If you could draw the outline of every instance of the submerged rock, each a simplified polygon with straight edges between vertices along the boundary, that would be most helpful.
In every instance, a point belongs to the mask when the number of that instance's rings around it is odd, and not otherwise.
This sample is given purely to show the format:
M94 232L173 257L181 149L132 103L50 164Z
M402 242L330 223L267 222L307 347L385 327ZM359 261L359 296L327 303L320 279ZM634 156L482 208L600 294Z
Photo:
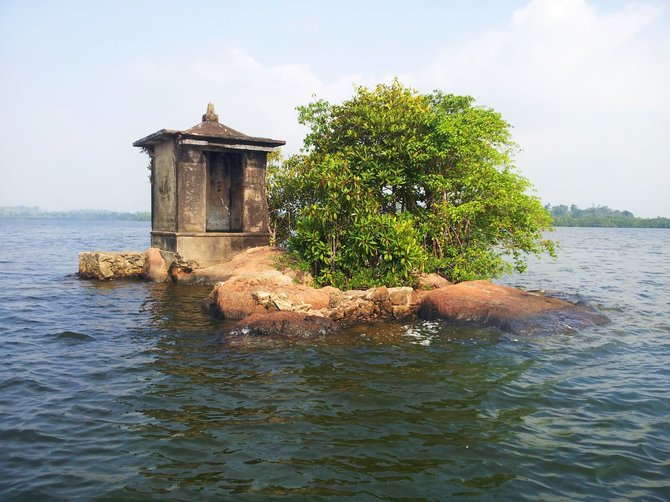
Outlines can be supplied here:
M513 334L527 334L572 332L593 326L608 323L609 319L584 302L575 303L537 293L532 293L511 287L493 284L487 281L471 281L445 287L425 293L422 297L418 312L420 318L426 320L440 319L454 322L494 328Z
M235 335L246 335L277 338L283 339L288 338L307 338L332 334L338 330L338 325L330 319L301 312L288 312L276 311L263 314L254 314L240 321L230 334Z

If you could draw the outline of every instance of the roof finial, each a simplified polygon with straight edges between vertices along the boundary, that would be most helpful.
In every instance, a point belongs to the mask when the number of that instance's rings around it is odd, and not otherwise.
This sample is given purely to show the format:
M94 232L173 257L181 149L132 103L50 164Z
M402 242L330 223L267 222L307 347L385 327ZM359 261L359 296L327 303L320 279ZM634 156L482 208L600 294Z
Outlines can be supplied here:
M215 112L215 109L213 104L208 102L206 114L202 116L202 121L205 122L205 121L210 122L217 122L218 124L218 116Z

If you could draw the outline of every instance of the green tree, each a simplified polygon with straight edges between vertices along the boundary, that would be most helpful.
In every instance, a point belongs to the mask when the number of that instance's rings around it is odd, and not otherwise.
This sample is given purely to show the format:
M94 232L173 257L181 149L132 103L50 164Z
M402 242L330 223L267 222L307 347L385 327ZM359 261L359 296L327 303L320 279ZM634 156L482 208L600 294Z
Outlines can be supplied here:
M473 98L435 92L424 96L396 81L389 85L379 85L373 90L360 86L352 98L338 105L321 100L298 108L300 122L309 127L303 152L285 161L270 186L270 197L282 218L276 221L278 242L287 244L310 268L319 283L349 286L408 283L413 273L421 270L436 271L455 281L496 276L513 269L523 270L527 254L554 253L554 243L543 238L542 231L550 228L551 219L537 197L528 194L529 182L513 170L512 157L516 147L511 138L510 127L496 111L475 105Z

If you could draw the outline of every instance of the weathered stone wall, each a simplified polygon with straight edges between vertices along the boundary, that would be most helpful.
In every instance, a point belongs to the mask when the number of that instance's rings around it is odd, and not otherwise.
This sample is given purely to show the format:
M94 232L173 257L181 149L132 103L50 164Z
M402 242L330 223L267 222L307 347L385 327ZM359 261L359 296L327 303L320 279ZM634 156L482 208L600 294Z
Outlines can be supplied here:
M268 229L268 213L265 189L266 163L266 152L258 151L250 151L245 153L243 160L244 170L243 188L244 192L243 221L243 232L250 232L265 233Z
M206 224L206 202L207 180L205 156L202 151L193 149L185 146L180 146L179 151L177 169L177 184L178 194L177 198L178 232L204 232Z
M143 277L143 269L145 262L145 252L81 252L79 255L79 276L82 278L106 281L114 279L134 279Z
M245 233L218 233L211 232L188 235L177 235L176 240L176 251L185 258L197 262L199 267L206 267L229 260L236 254L250 248L267 245L269 240L269 234Z
M157 231L169 231L173 232L177 230L176 207L176 197L175 148L175 143L171 141L155 144L153 154L152 189L152 230Z

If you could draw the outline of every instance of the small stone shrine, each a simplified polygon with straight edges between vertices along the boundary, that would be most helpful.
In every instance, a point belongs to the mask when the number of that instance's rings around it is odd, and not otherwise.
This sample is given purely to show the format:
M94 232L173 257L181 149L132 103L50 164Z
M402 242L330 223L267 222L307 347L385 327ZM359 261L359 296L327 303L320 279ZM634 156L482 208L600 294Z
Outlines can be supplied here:
M134 142L133 146L142 148L151 158L151 206L152 220L151 245L168 254L178 253L183 260L193 260L202 267L227 261L235 254L248 248L267 245L269 240L268 217L265 183L267 154L284 145L284 141L245 135L220 123L211 102L200 124L183 131L163 129Z

